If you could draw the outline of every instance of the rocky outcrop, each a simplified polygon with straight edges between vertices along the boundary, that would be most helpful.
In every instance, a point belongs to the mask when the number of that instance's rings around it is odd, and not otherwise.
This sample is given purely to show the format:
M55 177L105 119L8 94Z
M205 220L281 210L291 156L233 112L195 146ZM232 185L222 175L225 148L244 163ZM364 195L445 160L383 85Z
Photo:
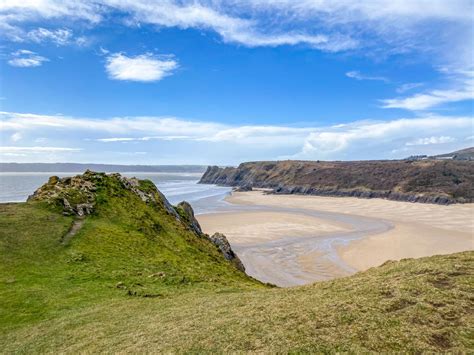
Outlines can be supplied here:
M219 250L227 260L234 264L235 267L244 272L245 272L245 268L240 260L233 250L225 235L221 233L216 233L211 236L203 233L201 227L199 223L195 217L194 212L190 204L186 201L182 201L176 206L176 210L178 213L181 219L195 234L199 236L207 239L213 243Z
M194 212L190 204L186 201L182 201L176 206L176 210L180 216L183 221L188 225L190 229L196 233L198 235L202 235L203 233L201 227L199 223L195 217Z
M422 161L366 161L344 162L289 161L241 163L237 168L230 167L220 168L216 166L209 166L199 183L205 183L231 186L245 190L249 187L272 189L275 194L303 194L325 196L347 196L365 198L380 198L403 201L441 204L464 203L474 202L474 162L468 161L451 161L426 160Z
M42 201L62 207L64 215L75 215L81 217L91 214L94 210L95 204L95 193L97 189L96 183L91 178L100 178L100 176L95 177L93 172L87 171L83 175L61 178L54 176L50 177L48 182L35 191L32 195L28 197L28 201Z
M82 217L93 213L97 202L97 192L103 184L105 179L109 179L111 184L117 184L122 188L131 192L139 197L143 202L162 206L168 213L173 215L179 220L179 216L173 207L151 181L141 180L134 178L127 178L117 173L109 174L94 172L87 170L84 174L71 177L60 178L56 176L49 177L48 182L35 191L32 195L28 197L28 201L41 201L58 206L63 209L63 214L68 215L74 215Z
M216 233L209 237L209 239L212 243L217 246L226 259L230 261L241 271L245 272L245 268L241 261L232 249L225 235L221 233Z

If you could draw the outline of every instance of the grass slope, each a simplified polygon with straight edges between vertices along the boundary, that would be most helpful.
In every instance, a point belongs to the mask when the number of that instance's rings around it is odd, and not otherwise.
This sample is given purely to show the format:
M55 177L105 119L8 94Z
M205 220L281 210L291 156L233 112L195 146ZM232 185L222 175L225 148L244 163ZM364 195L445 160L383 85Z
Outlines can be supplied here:
M130 191L120 189L112 180L97 191L98 202L95 213L85 219L84 225L65 245L62 241L74 220L41 202L0 205L0 348L2 352L58 352L175 351L204 352L227 351L357 351L473 351L473 296L474 252L387 263L383 266L342 279L289 289L269 288L247 277L227 262L212 244L196 235L160 207L146 204Z
M42 202L33 202L18 204L0 204L0 305L0 328L7 329L59 316L69 310L131 296L156 297L167 297L182 293L219 288L223 291L264 287L236 269L210 242L197 236L173 216L165 213L163 207L146 204L135 194L116 185L111 178L97 194L96 212L84 220L83 226L66 245L63 240L73 222L73 217L62 215L56 206L50 206Z

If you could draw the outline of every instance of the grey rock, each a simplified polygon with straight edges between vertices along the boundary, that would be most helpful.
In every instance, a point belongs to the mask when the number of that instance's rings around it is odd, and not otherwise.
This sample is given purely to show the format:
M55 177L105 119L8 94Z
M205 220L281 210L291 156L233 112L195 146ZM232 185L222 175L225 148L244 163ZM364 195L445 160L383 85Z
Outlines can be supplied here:
M92 203L83 203L81 204L77 204L75 210L76 214L80 217L87 216L85 215L89 215L93 212L94 206Z
M193 209L191 205L186 201L181 201L177 206L177 208L181 210L184 215L184 223L189 226L189 228L195 232L196 234L201 235L203 234L202 231L201 227L199 223L195 217Z
M209 239L212 243L217 246L226 259L230 261L241 271L245 272L245 268L241 261L232 249L225 235L221 233L216 233L209 237Z

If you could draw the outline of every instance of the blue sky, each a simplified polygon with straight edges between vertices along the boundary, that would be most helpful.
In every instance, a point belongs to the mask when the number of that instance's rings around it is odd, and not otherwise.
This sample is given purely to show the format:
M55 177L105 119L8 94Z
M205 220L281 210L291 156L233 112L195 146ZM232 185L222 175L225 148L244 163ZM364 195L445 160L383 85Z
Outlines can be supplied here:
M268 0L189 1L101 0L91 1L7 0L0 4L0 109L0 161L37 162L88 162L138 164L234 164L249 160L292 159L394 159L416 154L437 154L473 145L473 95L474 88L473 1L382 0L378 1Z

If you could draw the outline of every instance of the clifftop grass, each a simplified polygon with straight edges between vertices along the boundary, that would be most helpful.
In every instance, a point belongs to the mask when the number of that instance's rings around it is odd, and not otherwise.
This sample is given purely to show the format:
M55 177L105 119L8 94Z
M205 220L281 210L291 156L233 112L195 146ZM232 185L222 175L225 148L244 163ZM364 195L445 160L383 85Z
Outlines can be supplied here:
M0 346L3 352L105 352L128 351L167 352L265 351L269 352L362 351L453 351L468 352L474 350L473 303L474 252L387 263L380 267L346 278L288 289L269 288L248 277L223 258L214 245L199 237L167 210L161 199L157 203L147 202L112 178L106 177L95 192L94 213L85 217L83 227L67 242L63 242L75 217L62 215L59 205L42 200L19 204L0 204ZM142 191L155 194L154 187L145 182Z

